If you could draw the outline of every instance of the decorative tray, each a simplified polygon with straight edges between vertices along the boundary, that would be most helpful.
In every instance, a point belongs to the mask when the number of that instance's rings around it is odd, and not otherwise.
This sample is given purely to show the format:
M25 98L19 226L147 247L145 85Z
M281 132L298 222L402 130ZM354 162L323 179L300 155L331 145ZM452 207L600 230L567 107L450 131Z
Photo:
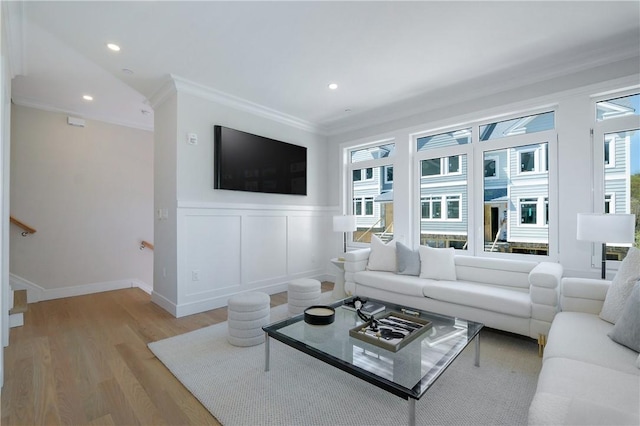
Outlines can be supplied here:
M415 316L411 316L392 311L374 319L377 324L377 331L372 328L369 321L349 330L349 335L354 338L361 340L392 352L396 352L414 340L432 327L432 322ZM394 333L383 331L390 330Z

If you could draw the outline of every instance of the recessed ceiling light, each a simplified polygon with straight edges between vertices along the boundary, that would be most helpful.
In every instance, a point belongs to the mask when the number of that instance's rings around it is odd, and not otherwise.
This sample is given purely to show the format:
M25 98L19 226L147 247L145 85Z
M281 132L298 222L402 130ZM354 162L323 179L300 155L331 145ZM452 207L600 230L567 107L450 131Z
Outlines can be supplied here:
M120 46L117 45L113 43L108 43L107 46L110 50L115 51L120 51Z
M93 99L94 98L90 95L83 95L83 99L87 101L92 101Z
M351 112L352 110L349 108L347 108L343 111L347 112Z
M330 83L328 86L328 88L332 90L336 90L338 87L339 86L335 83Z

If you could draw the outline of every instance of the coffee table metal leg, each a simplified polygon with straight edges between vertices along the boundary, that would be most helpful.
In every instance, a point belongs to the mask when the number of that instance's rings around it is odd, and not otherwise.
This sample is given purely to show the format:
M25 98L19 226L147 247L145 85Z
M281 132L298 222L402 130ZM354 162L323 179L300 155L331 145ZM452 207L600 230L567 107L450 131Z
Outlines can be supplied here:
M268 334L269 333L265 332L265 372L269 371L270 352L269 343L270 339Z
M478 367L480 366L480 333L478 333L475 338L475 366Z
M409 426L415 426L416 422L415 408L416 400L412 398L408 397L409 411L409 417L408 422Z

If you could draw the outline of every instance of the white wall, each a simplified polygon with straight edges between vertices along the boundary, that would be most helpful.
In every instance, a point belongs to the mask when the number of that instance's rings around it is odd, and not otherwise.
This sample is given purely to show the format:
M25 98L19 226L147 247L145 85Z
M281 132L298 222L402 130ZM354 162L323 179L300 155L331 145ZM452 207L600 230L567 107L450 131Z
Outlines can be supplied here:
M141 240L153 242L153 133L86 119L86 128L67 125L67 115L14 105L11 126L11 215L38 230L35 234L23 237L18 227L11 225L10 263L13 285L28 287L31 299L49 299L137 285L150 291L153 280L153 251L139 249Z
M325 138L311 132L247 110L227 105L205 88L192 86L180 79L154 106L156 113L155 140L157 152L166 154L156 156L156 210L168 209L167 219L156 220L156 256L154 293L151 299L178 317L226 305L229 297L240 292L259 290L272 294L286 289L286 283L296 277L324 277L330 268L329 257L337 255L340 236L330 231L330 217L335 209L327 205L328 186L326 180L327 152ZM301 196L213 190L213 125L220 125L307 147L308 163L307 179L308 196ZM187 144L187 133L197 133L198 145ZM161 176L159 170L176 171ZM166 190L159 198L159 184ZM159 247L174 242L174 247Z
M395 139L397 150L394 169L394 226L397 237L402 237L411 244L417 241L418 230L415 218L415 202L412 189L414 176L412 154L414 149L410 134L453 126L507 114L513 114L531 109L549 106L556 109L556 126L558 137L558 219L556 228L550 228L551 236L558 251L549 255L550 259L562 263L565 269L565 275L599 277L599 262L592 267L591 244L576 241L576 215L580 212L590 212L593 208L592 192L593 182L593 150L589 134L594 118L592 95L638 86L640 78L637 72L638 60L634 59L594 69L509 91L479 98L470 98L463 102L446 102L456 99L456 93L452 92L434 100L433 109L413 116L344 131L329 138L329 148L328 175L342 176L344 163L341 154L343 148L373 141L391 138ZM344 205L344 191L330 193L329 203Z

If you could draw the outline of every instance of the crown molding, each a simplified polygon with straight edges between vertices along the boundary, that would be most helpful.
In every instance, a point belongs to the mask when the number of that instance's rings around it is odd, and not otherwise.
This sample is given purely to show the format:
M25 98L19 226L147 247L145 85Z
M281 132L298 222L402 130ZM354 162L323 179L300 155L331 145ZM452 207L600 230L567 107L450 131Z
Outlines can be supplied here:
M87 114L82 112L60 108L56 106L35 101L31 99L18 97L12 97L12 101L15 105L38 109L51 112L77 116L87 119L125 127L154 132L154 128L153 123L149 125L139 122L129 121L123 120L110 116L94 114Z
M200 84L175 75L171 74L170 79L162 84L151 97L150 100L153 107L166 100L169 95L175 92L190 94L209 101L258 116L309 132L321 135L326 135L325 129L316 124L256 103L228 93L215 89Z

